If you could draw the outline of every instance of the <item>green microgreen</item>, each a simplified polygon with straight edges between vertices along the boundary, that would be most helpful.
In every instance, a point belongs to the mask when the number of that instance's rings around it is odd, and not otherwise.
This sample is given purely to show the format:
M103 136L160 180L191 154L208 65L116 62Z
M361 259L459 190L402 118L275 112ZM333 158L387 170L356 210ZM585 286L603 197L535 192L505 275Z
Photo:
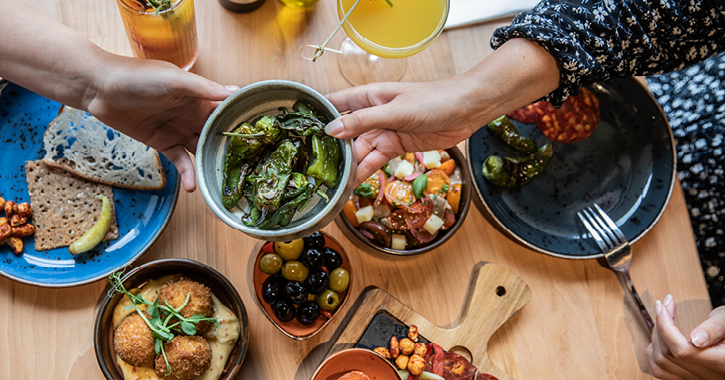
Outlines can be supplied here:
M183 317L180 312L188 303L190 299L191 293L187 293L184 303L177 308L172 307L166 301L164 305L159 304L158 297L152 302L145 299L142 294L135 295L127 291L122 281L122 277L126 268L122 268L109 276L111 286L107 294L108 298L113 298L118 292L128 297L133 306L126 306L127 311L133 307L153 332L154 344L155 351L157 355L162 355L166 363L166 375L168 376L171 372L171 367L164 351L163 342L170 341L174 338L174 332L190 335L195 335L197 331L196 325L201 322L209 322L214 324L214 329L218 329L219 323L215 318L205 317L197 313L188 318ZM140 304L147 306L146 315L139 308ZM170 324L173 319L175 322Z

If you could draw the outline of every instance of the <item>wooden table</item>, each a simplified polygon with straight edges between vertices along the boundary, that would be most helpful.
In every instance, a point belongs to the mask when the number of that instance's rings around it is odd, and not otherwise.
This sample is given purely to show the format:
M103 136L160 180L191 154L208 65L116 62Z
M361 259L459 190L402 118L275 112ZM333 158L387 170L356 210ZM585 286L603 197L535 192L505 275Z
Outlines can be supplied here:
M395 260L366 253L355 247L333 224L324 229L340 241L350 256L356 272L352 293L353 301L366 286L374 285L386 290L437 325L447 325L458 317L473 266L480 261L492 262L511 270L529 284L534 298L493 336L488 350L494 363L516 379L650 379L644 351L650 339L615 276L592 260L578 261L553 258L517 245L487 223L477 208L473 206L461 230L442 248L422 256ZM338 21L333 0L322 0L315 8L303 11L283 7L277 0L267 0L263 7L250 14L234 14L223 9L216 0L197 0L196 5L200 53L194 72L224 84L244 85L265 79L287 79L304 83L325 94L350 86L338 71L336 56L329 52L315 63L304 61L299 52L301 45L322 43ZM277 330L254 303L247 276L249 255L256 241L220 222L206 205L199 192L182 195L168 227L153 246L136 264L163 258L179 257L196 260L217 268L235 284L246 305L250 321L251 343L238 379L308 379L328 349L342 318L336 320L314 339L302 342L292 341ZM0 277L0 379L101 379L93 350L92 329L97 302L106 281L69 289L50 289L25 286ZM657 225L634 246L635 257L631 275L644 300L654 314L654 301L671 292L678 302L677 321L687 332L707 316L710 304L679 182L665 213ZM444 32L427 50L411 58L404 81L424 81L442 79L464 73L492 51L488 41L494 29L509 20ZM115 53L131 55L115 1L48 0L27 0L29 4ZM342 31L330 44L337 47L343 37ZM347 313L354 302L349 302L342 313Z

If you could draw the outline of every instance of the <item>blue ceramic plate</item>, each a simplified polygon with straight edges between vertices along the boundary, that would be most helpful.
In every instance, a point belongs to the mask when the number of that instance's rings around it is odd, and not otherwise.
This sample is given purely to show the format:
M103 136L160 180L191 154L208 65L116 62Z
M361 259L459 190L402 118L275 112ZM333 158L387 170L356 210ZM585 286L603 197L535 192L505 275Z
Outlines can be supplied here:
M598 246L584 228L575 213L597 202L609 214L632 244L654 226L668 203L674 183L676 162L674 140L667 121L660 108L645 88L633 78L620 78L612 82L595 84L588 87L600 100L601 121L592 135L586 140L571 144L553 144L555 156L545 170L525 186L515 189L502 189L487 182L482 175L482 163L490 155L515 156L502 141L490 134L487 128L480 128L467 142L467 154L475 186L487 214L506 233L518 242L535 250L558 257L583 259L601 256ZM538 129L535 123L521 123L514 121L521 134L534 140L541 145L549 142Z
M113 188L119 239L101 243L91 251L75 256L71 255L66 247L45 251L35 251L32 237L24 238L24 253L17 257L6 245L0 245L0 274L22 283L47 287L65 287L81 285L104 278L117 268L130 264L144 253L158 237L169 221L179 193L180 177L172 163L162 155L161 159L167 181L166 187L157 191L139 191ZM9 82L0 81L0 137L2 144L0 151L0 161L2 165L0 172L0 196L19 202L29 202L25 173L25 161L41 159L44 154L42 138L47 126L56 116L61 105Z

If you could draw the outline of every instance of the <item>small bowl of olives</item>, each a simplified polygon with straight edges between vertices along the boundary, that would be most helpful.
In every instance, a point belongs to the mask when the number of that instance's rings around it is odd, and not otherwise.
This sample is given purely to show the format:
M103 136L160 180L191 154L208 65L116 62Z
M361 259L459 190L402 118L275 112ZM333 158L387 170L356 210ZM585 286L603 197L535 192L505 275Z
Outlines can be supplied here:
M258 250L252 269L252 275L256 302L271 322L285 335L296 340L305 340L311 338L322 330L338 313L349 297L352 274L349 259L339 243L325 232L319 231L302 238L286 242L266 242Z

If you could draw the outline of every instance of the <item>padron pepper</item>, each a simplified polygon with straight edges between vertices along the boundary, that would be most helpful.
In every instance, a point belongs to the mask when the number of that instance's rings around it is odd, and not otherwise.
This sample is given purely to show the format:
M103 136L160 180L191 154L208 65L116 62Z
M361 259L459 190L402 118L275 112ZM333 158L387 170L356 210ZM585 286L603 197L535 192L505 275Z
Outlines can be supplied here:
M500 138L509 146L520 153L529 154L536 152L538 148L538 144L534 141L521 135L508 117L505 115L496 119L488 124L488 128L492 133Z
M529 182L532 178L541 173L553 157L553 150L551 144L546 144L533 153L523 157L509 157L489 156L484 162L482 172L484 177L493 184L502 187L511 188L523 185Z
M340 156L340 148L336 138L326 135L320 137L314 134L312 137L312 151L315 158L307 170L307 174L312 177L320 184L325 184L328 188L332 188L337 185L338 180Z
M294 112L290 112L285 108L281 108L282 113L276 117L281 128L292 132L299 136L324 135L324 128L328 121L324 114L310 103L302 101L296 101L292 108Z

